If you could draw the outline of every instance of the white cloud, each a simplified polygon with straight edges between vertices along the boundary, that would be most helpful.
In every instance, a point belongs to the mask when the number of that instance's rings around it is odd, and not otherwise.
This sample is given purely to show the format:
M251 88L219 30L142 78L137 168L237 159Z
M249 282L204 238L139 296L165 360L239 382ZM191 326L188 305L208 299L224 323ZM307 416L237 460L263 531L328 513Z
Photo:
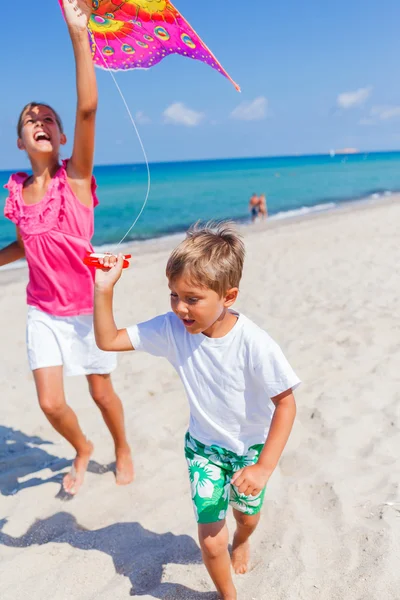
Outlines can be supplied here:
M359 124L364 126L375 125L380 121L388 121L396 118L400 118L400 105L385 105L381 106L373 106L366 117L360 119Z
M374 119L368 118L363 118L359 120L359 125L366 126L374 125L375 123Z
M366 102L370 95L372 91L372 87L365 87L354 91L344 92L338 95L337 100L337 104L340 108L344 109L348 109L361 106Z
M265 119L267 115L268 103L267 98L263 97L259 97L251 102L245 102L237 106L232 112L230 116L235 119L247 121L254 121L261 120Z
M400 117L400 106L376 106L371 109L371 116L375 117L381 120L389 120L395 118Z
M146 115L144 111L138 111L135 116L135 120L138 124L143 125L145 125L151 123L151 119Z
M165 110L163 114L165 122L171 124L179 125L183 125L189 127L194 127L199 125L205 116L204 114L193 110L185 106L184 103L178 102L172 104Z

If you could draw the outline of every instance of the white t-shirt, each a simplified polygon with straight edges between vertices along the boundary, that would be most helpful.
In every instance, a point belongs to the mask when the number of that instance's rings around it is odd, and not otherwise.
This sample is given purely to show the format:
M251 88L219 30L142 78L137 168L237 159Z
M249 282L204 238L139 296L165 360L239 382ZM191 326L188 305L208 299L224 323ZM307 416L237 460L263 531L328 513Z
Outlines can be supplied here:
M174 313L170 312L127 329L132 345L136 350L167 358L181 377L190 404L190 416L189 433L196 439L206 445L216 445L243 456L251 445L265 443L275 407L270 399L299 385L300 381L292 369L279 347L268 334L243 315L238 315L238 320L230 332L222 338L210 338L202 334L189 334L181 321Z

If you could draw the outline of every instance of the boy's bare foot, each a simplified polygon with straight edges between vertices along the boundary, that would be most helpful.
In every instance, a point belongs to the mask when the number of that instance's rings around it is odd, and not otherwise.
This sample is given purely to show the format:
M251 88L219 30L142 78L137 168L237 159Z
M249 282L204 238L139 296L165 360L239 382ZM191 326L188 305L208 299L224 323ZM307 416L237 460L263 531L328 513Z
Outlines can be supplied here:
M134 468L130 449L129 448L125 449L118 449L116 452L116 481L117 485L128 485L133 481L134 477Z
M71 495L76 495L83 483L85 474L92 454L94 449L93 445L89 440L87 444L87 449L82 452L79 452L76 457L69 473L63 478L63 487L66 492Z
M231 560L233 568L236 574L245 574L248 570L250 558L250 544L248 539L242 543L237 542L236 536L234 536L232 547L232 553Z

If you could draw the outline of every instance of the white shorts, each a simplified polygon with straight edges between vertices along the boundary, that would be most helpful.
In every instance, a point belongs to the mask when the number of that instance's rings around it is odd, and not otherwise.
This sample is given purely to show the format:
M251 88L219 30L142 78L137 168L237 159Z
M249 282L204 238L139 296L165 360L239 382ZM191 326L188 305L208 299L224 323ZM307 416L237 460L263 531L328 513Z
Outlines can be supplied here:
M87 315L68 317L59 317L50 315L34 307L28 306L27 329L26 333L28 357L31 370L55 366L63 366L65 374L71 376L97 374L109 374L117 367L116 353L104 352L98 348L95 341L92 315Z

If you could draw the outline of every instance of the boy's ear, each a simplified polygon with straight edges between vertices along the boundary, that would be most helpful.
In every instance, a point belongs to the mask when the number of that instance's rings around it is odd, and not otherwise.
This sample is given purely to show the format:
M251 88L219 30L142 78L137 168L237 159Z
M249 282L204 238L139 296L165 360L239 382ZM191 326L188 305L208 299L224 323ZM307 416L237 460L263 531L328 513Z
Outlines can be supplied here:
M225 295L224 304L226 308L228 308L233 305L236 301L239 293L239 288L235 287L228 290Z
M60 143L61 145L65 145L67 142L67 138L65 134L63 133L62 132L60 139Z
M18 138L17 141L17 146L19 150L25 150L25 147L21 138Z

